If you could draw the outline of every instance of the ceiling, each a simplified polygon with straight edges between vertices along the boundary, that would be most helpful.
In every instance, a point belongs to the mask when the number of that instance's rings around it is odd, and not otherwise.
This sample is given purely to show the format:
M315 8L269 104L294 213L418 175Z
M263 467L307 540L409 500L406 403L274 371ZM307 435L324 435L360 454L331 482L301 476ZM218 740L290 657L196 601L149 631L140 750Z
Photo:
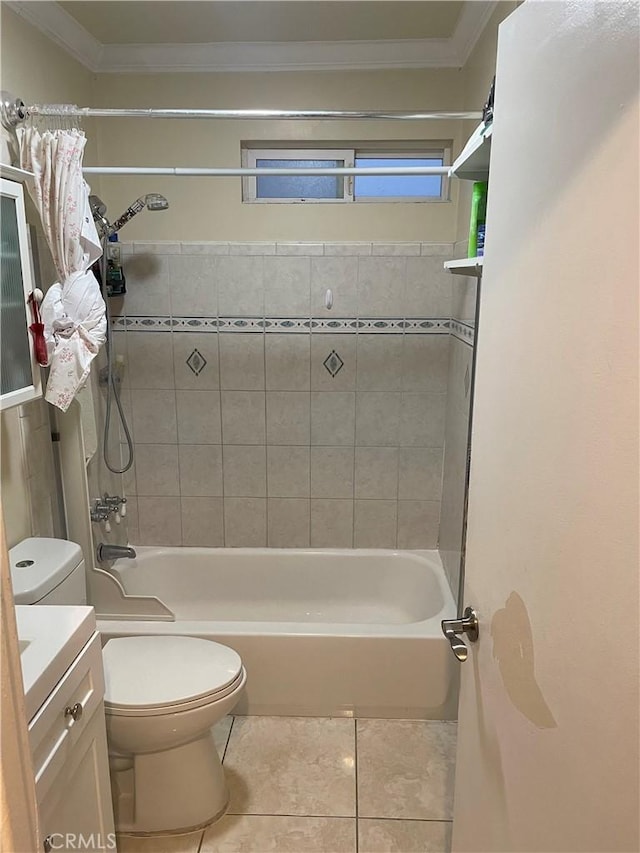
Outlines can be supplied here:
M2 4L24 17L91 71L98 73L123 73L351 70L462 67L499 0L408 0L217 0L108 0L3 0Z
M288 42L448 38L452 36L464 2L427 2L396 0L371 2L343 0L292 2L271 2L267 0L200 2L166 0L158 3L116 0L100 1L75 0L58 4L102 44L139 44L229 42Z

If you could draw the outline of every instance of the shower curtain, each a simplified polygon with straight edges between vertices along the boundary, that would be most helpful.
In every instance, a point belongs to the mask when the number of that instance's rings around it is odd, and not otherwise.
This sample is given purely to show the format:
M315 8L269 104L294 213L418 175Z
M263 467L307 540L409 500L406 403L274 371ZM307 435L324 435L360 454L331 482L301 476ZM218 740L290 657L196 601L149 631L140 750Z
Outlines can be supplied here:
M44 231L60 281L50 286L41 305L50 369L45 399L65 412L88 378L91 363L105 341L106 331L105 306L98 283L90 268L103 252L89 206L89 188L82 175L82 161L86 138L83 132L73 129L40 132L32 126L18 130L21 167L35 174L35 181L29 184L29 191L40 215Z

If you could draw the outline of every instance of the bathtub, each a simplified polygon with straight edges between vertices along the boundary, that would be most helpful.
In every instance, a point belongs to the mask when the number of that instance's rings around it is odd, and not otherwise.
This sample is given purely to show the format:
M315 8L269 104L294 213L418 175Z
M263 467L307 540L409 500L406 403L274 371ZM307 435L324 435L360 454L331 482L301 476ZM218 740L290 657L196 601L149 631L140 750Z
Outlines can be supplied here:
M156 596L173 612L174 621L98 619L103 640L121 636L159 634L187 635L219 641L235 649L242 657L248 673L246 692L235 712L245 714L341 716L427 719L452 719L456 718L458 666L440 629L440 619L455 617L455 607L437 551L238 549L137 547L135 560L117 560L110 569L129 594Z

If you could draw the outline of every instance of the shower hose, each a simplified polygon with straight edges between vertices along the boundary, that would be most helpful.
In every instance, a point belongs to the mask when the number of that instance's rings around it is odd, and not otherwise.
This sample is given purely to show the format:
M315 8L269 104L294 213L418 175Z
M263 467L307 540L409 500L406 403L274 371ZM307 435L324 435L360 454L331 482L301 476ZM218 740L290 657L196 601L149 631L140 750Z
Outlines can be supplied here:
M107 327L106 332L107 379L106 404L103 439L103 459L108 470L115 474L123 474L131 468L134 460L134 448L129 428L122 405L113 366L114 359L112 335L110 301L107 291L107 254L108 240L106 234L102 240L102 247L103 251L100 263L102 294L105 302ZM126 440L128 457L126 463L121 467L112 464L109 457L109 445L111 426L112 405L114 400Z

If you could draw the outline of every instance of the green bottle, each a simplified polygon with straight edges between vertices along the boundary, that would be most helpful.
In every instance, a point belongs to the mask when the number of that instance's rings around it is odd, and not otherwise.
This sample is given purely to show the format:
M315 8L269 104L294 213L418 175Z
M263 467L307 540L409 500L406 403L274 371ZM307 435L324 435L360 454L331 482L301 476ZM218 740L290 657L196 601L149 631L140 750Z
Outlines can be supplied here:
M474 182L473 188L471 210L470 226L468 250L468 257L473 258L478 256L478 233L480 229L482 235L481 239L483 252L484 246L484 233L486 217L487 189L488 185L486 181Z

